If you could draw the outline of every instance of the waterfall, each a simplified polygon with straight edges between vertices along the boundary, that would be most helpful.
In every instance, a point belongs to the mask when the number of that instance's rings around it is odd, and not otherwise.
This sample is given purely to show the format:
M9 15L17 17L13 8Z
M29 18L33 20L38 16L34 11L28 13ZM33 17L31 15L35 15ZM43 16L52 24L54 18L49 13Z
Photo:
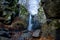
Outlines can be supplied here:
M33 26L32 21L32 17L30 13L29 17L29 21L28 30L31 31L32 29L32 24Z
M32 22L32 16L31 15L35 16L38 12L39 6L39 4L40 0L28 0L27 5L27 9L30 14L29 16L29 20L28 31L31 31L33 26L31 25L33 25Z
M39 4L41 0L19 0L18 4L20 4L24 6L25 6L29 13L29 20L28 29L27 27L28 31L30 31L32 30L32 24L33 26L32 21L32 14L34 16L38 14Z

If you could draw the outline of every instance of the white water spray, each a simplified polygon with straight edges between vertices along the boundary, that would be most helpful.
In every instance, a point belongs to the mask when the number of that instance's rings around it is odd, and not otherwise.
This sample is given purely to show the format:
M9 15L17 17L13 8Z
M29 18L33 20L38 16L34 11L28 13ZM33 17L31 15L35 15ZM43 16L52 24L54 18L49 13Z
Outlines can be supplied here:
M27 9L30 14L29 19L28 31L31 31L32 29L32 24L33 26L32 21L32 16L30 15L34 15L34 16L38 13L39 5L40 0L29 0L27 3Z
M39 5L40 0L29 0L27 3L27 8L28 12L32 15L34 15L38 13Z

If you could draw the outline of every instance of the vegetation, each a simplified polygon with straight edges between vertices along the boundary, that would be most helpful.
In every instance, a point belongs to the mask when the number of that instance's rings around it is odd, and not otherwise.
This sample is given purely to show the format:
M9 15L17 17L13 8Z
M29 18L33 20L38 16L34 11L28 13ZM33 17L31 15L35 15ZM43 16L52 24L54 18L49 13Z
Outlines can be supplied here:
M46 1L48 0L44 1L45 0L41 1L41 4L39 10L38 8L39 13L38 11L38 16L37 16L40 23L42 23L42 33L43 31L42 35L45 36L50 34L54 36L55 36L55 33L56 29L60 28L60 24L59 26L60 22L60 0L50 0ZM3 0L0 0L0 17L5 18L4 21L2 18L3 22L1 23L8 24L13 24L10 22L14 22L12 21L17 15L19 17L26 22L27 19L29 14L28 13L27 9L23 6L25 5L20 5L16 4L18 3L18 0L5 0L7 2L3 2L5 1ZM50 19L51 21L48 20L48 21L45 19ZM19 7L18 8L18 6L19 6ZM46 16L45 17L45 15L46 15ZM0 22L1 22L1 21L0 20ZM20 21L19 20L19 22L20 22ZM47 22L46 23L46 21L47 21ZM23 23L23 25L24 25L24 24Z

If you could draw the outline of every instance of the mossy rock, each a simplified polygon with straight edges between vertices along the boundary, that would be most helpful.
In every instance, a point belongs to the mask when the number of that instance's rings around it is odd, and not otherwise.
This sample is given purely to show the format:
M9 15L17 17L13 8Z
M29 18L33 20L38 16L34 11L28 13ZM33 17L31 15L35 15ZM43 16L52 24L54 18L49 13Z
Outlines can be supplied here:
M56 19L60 19L60 0L43 0L42 3L45 13L47 17L48 18L50 18L53 19L51 18Z

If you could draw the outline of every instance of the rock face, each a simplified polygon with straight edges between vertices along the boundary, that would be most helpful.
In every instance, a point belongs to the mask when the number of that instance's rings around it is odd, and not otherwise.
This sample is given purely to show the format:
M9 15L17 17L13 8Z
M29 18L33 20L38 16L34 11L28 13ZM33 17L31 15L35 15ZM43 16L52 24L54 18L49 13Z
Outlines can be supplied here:
M42 5L44 10L47 17L48 18L58 18L56 19L60 18L60 0L42 0Z
M53 21L54 21L54 19L58 19L59 20L60 19L60 3L59 4L60 0L42 0L41 2L42 2L42 7L43 7L44 11L45 12L47 19L53 19L53 20L51 21L52 23L49 22L49 24L47 24L48 26L46 26L44 25L45 29L44 29L43 34L45 34L46 33L47 34L47 33L50 33L51 35L53 35L54 38L55 38L55 34L56 32L55 32L55 29L52 28L56 28L55 25L57 25L57 27L59 26L57 24L60 23L59 22L55 24L54 23ZM45 36L47 36L46 34ZM53 30L50 29L53 29ZM51 24L53 24L51 25ZM51 31L49 32L49 31ZM56 21L56 20L55 20ZM46 29L46 30L45 30ZM48 32L47 31L48 31ZM52 32L51 32L52 31Z

